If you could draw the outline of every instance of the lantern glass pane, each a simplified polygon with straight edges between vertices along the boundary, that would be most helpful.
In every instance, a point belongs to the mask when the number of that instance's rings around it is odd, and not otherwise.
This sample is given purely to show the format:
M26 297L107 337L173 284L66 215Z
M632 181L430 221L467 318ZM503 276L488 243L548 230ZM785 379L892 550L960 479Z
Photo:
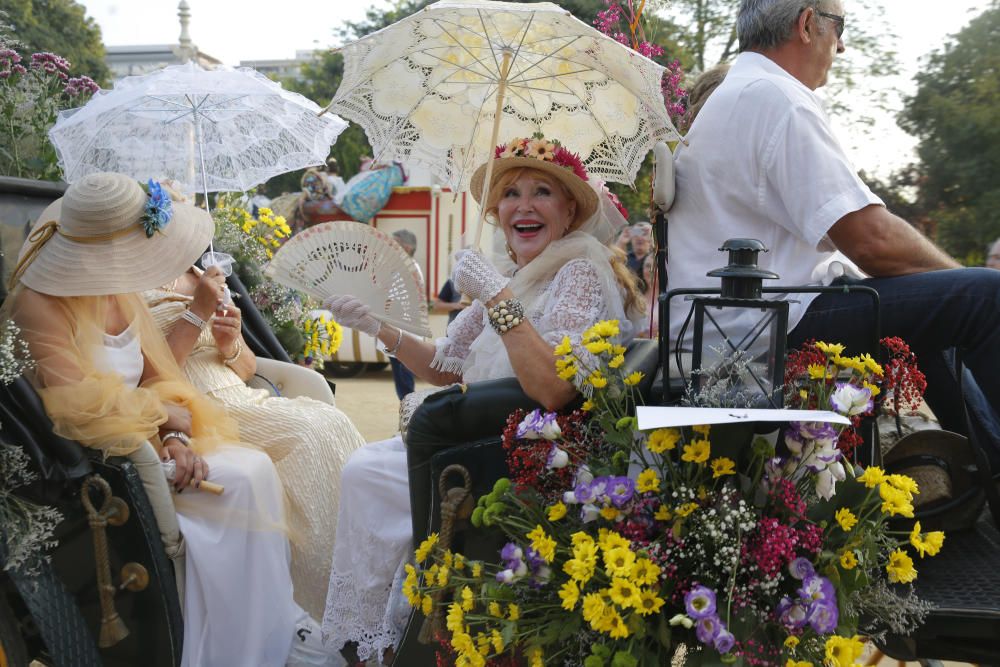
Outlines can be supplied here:
M695 344L701 347L694 356L701 361L692 372L692 385L698 398L697 404L730 407L775 408L782 407L784 357L787 303L773 302L763 305L757 300L754 307L725 305L718 306L707 300L695 306L702 309L702 336L695 336Z

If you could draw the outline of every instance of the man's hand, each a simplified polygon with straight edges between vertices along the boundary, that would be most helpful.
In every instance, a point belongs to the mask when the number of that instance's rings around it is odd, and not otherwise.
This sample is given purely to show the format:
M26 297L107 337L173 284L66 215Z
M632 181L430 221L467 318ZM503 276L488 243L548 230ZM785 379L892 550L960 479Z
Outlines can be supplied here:
M960 264L937 247L915 228L880 205L869 205L838 220L828 231L828 236L835 246L856 263L861 270L873 277L888 277L946 269L960 268Z

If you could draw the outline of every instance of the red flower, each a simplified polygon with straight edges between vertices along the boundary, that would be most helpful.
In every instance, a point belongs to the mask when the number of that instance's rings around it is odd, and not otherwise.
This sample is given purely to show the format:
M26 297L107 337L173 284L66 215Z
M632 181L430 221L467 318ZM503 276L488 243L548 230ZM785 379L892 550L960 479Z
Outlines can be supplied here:
M569 151L561 146L558 146L553 153L553 163L560 166L571 168L576 175L582 180L588 181L587 171L578 155Z

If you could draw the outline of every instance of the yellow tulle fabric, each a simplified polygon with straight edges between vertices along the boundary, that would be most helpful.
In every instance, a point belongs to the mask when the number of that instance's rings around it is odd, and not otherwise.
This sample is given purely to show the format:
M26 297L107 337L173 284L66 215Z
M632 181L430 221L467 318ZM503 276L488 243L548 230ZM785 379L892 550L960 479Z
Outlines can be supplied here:
M192 449L202 455L212 452L222 443L235 443L238 439L238 428L222 409L199 393L185 378L140 296L132 294L91 297L54 297L37 293L21 285L8 297L2 316L12 318L28 345L35 367L29 377L36 388L53 423L53 431L59 435L103 451L106 456L129 454L147 440L159 447L157 432L167 418L166 403L188 407L192 416ZM102 346L109 316L116 313L136 331L144 357L144 373L139 388L126 387L120 376L98 370L95 366L95 348Z

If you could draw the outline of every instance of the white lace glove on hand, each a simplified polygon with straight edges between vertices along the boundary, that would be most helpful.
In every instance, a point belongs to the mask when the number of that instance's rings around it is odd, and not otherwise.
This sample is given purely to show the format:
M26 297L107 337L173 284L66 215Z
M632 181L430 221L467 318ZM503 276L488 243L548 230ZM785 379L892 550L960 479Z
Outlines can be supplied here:
M457 291L473 299L477 299L484 305L493 298L509 283L509 279L502 276L484 256L478 250L459 250L455 255L455 262L452 279Z
M379 330L381 322L370 315L370 308L355 297L348 295L327 298L323 303L323 307L331 311L335 320L342 325L375 337Z

